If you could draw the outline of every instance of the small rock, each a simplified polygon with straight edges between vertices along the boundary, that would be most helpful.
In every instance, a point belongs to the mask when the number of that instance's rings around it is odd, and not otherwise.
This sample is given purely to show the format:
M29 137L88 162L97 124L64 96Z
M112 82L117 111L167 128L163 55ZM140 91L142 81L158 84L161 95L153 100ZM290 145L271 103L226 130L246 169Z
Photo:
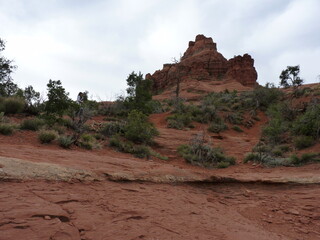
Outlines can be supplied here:
M69 214L73 214L75 211L72 209L67 209L67 211Z
M309 224L310 222L310 220L306 219L299 219L299 222L303 224Z
M51 217L47 215L43 217L45 218L43 219L47 220L51 220Z
M262 220L268 223L272 223L273 221L269 219L264 219Z
M299 211L298 211L294 209L290 209L285 211L284 212L284 213L289 214L296 215L300 215Z
M309 231L308 230L299 228L298 231L304 233L305 234L309 234Z

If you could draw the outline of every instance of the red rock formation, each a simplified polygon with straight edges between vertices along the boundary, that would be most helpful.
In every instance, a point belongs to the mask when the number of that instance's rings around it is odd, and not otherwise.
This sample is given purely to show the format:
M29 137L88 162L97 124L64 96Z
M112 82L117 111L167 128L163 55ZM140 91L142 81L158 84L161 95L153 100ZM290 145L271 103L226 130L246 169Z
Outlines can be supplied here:
M228 61L222 54L217 51L216 43L214 43L211 37L208 38L203 35L197 35L195 41L189 41L189 47L181 58L180 62L171 64L164 64L162 70L158 70L153 74L147 74L146 78L154 80L154 90L156 91L164 89L175 84L180 78L180 81L185 81L189 79L213 81L237 81L246 86L256 86L257 73L253 65L255 61L247 54L233 58Z
M226 74L226 78L233 79L241 83L242 85L247 86L253 87L256 85L257 73L254 67L254 60L249 54L245 54L242 56L237 56L233 58L228 61L228 70Z

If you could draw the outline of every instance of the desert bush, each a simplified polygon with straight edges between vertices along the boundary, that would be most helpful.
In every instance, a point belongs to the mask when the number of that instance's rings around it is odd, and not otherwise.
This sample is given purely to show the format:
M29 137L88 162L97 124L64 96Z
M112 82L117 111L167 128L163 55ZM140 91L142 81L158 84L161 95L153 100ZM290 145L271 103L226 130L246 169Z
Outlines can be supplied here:
M312 136L313 138L317 138L320 137L320 104L316 102L315 103L310 105L305 113L299 117L294 121L292 131L295 135L299 135Z
M84 133L86 134L82 134L78 140L77 143L80 147L90 150L94 149L98 149L102 147L101 146L97 141L93 135Z
M59 135L60 135L65 133L66 129L66 127L56 124L54 125L49 129L56 131Z
M232 124L242 124L243 118L243 117L240 113L236 112L237 113L231 113L227 114L226 118L225 116L225 121L226 121Z
M140 158L149 157L150 155L150 150L147 146L143 145L136 145L129 141L123 141L119 135L115 135L110 138L109 145L112 147L114 147L121 152L133 154L135 156Z
M294 146L298 149L302 149L310 147L310 146L314 145L315 141L314 141L313 137L309 136L299 136L294 139Z
M199 134L192 139L188 145L182 145L178 147L178 153L188 162L192 164L207 167L217 167L218 163L225 162L221 165L227 165L225 164L234 165L235 163L235 158L226 156L223 152L221 148L216 148L212 147L205 143L204 134Z
M222 121L218 122L214 122L209 125L208 130L209 131L215 133L219 133L223 131L228 129L227 125Z
M232 129L238 132L243 132L243 128L242 130L239 126L233 126Z
M281 145L278 147L282 150L281 151L285 152L289 152L290 150L290 146L285 144L286 145Z
M274 118L272 119L271 119L266 127L264 127L262 133L268 140L270 142L273 144L277 144L283 142L284 138L285 140L284 136L283 136L288 129L286 123L279 118Z
M222 161L223 162L219 162L217 165L217 168L226 168L230 166L230 162L226 162Z
M72 137L72 136L63 135L59 137L58 140L59 146L63 147L64 148L69 149L74 142L73 138Z
M119 135L115 135L110 138L109 144L111 147L115 147L118 151L132 154L136 157L143 158L148 158L151 156L153 156L162 160L166 160L169 159L165 156L163 156L157 152L152 150L152 149L145 145L144 144L140 145L134 144L133 142L123 139Z
M272 150L272 155L276 156L277 157L282 157L283 155L283 150L282 152L281 148L277 147Z
M190 123L192 123L192 117L190 113L180 114L182 113L177 113L173 115L167 117L167 126L168 128L172 128L181 130L186 127L190 127L194 126Z
M15 126L11 124L7 123L0 123L0 134L5 135L10 135L14 132Z
M320 160L320 153L305 153L300 156L302 157L298 157L298 156L294 154L295 155L290 156L290 162L294 165L302 165L311 162L319 162Z
M153 100L149 100L151 101L146 102L145 107L147 109L146 111L150 113L160 113L164 112L162 105L160 101Z
M93 135L96 140L105 140L105 136L103 134L99 133L94 133Z
M13 114L22 112L25 106L25 102L24 99L17 97L7 97L9 98L4 98L2 104L1 104L3 109L0 110L6 114Z
M103 124L99 132L104 135L109 137L118 134L123 134L124 132L125 123L124 122L116 121L114 122L110 122Z
M202 113L197 115L198 122L203 123L208 123L214 121L218 118L219 118L218 115L216 108L213 104L212 106L207 106L202 108Z
M27 119L23 120L20 126L21 129L26 130L38 131L41 127L45 125L45 121L42 119L37 118L33 118L31 119Z
M136 143L140 143L147 144L151 143L154 137L158 135L159 133L152 123L148 122L147 116L143 114L143 113L136 110L134 110L129 113L127 120L127 123L124 128L124 135L127 139Z
M5 115L4 117L4 112L0 112L0 123L9 123L10 122L9 117L8 119Z
M38 137L39 141L43 144L49 143L56 139L58 134L56 134L58 133L52 130L43 130L39 132Z
M244 163L251 162L251 161L254 162L258 162L259 160L259 155L256 153L255 153L249 152L251 153L247 153L243 161Z

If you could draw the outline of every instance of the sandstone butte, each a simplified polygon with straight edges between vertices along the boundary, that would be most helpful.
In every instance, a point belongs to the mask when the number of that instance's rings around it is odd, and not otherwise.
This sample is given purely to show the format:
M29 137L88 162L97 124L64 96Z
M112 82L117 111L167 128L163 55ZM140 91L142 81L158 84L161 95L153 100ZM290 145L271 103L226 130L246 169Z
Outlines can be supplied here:
M171 64L164 64L162 70L158 70L152 74L146 74L146 79L153 79L153 90L156 92L166 89L171 86L175 85L177 81L184 82L192 80L205 81L218 81L223 83L238 82L247 87L253 87L257 85L257 72L254 66L254 59L249 54L245 54L242 56L236 56L228 60L220 53L217 50L217 45L211 37L207 37L203 35L197 35L194 41L189 41L189 46L179 61Z

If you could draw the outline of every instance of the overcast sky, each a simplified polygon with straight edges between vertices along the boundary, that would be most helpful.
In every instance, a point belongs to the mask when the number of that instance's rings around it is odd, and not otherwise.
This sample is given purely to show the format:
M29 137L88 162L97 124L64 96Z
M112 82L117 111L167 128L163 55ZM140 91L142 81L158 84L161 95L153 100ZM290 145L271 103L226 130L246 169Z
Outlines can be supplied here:
M320 73L320 0L314 0L115 0L0 0L0 38L6 39L6 50L2 53L6 57L14 60L18 68L13 76L15 82L22 88L31 85L38 91L46 94L46 85L50 79L61 80L62 84L74 99L79 91L88 91L95 99L110 100L126 90L126 77L133 71L140 71L144 74L151 73L162 68L163 63L171 62L173 57L179 58L188 47L188 42L194 39L197 34L203 34L217 42L218 51L228 59L248 52L255 60L255 64L258 74L258 81L262 86L267 82L279 83L279 73L289 65L300 65L301 70L300 74L306 83L320 82L317 77Z

